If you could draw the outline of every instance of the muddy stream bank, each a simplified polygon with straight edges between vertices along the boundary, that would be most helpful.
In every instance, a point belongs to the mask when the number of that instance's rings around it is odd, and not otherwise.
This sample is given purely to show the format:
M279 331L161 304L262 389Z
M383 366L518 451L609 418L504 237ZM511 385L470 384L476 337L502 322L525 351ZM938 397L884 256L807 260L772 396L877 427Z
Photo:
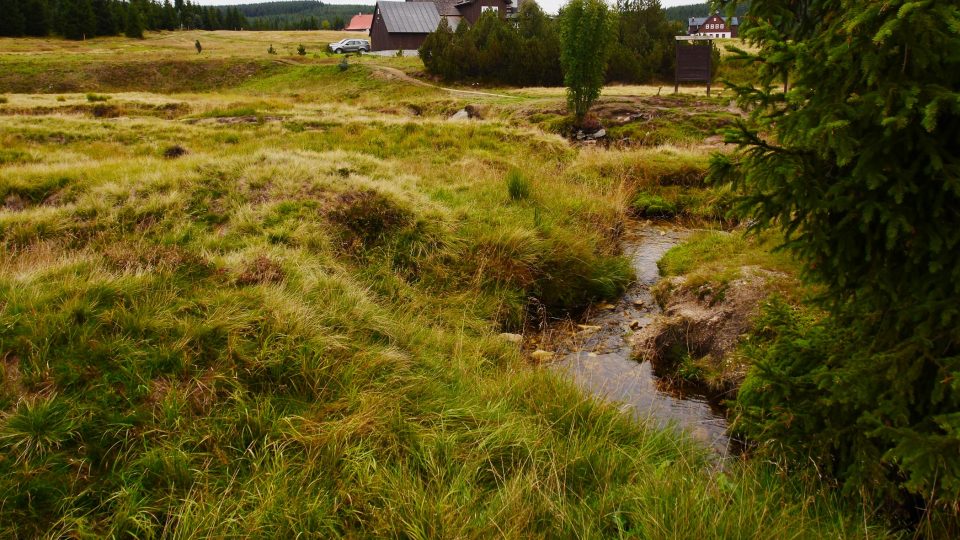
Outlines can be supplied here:
M636 418L681 430L725 456L732 450L726 420L719 407L694 389L680 388L657 377L650 363L635 360L630 337L639 330L652 323L660 311L649 289L660 279L657 262L668 250L682 241L690 232L684 229L641 222L630 221L624 237L624 253L631 259L637 280L616 303L596 306L576 328L576 332L557 349L558 359L550 364L550 368L564 372L586 391L618 404Z

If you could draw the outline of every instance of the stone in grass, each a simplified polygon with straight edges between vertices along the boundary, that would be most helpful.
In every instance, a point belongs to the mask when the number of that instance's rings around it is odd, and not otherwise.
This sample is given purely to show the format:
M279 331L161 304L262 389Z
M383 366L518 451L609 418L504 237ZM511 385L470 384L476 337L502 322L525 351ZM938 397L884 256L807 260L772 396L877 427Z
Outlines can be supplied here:
M523 341L523 337L521 334L509 333L504 332L498 335L499 338L507 342L515 344L519 344Z
M448 119L451 121L455 121L466 120L470 119L470 115L467 109L461 109L454 114Z
M555 353L546 350L538 349L530 354L531 358L539 362L546 361L552 359L555 355Z

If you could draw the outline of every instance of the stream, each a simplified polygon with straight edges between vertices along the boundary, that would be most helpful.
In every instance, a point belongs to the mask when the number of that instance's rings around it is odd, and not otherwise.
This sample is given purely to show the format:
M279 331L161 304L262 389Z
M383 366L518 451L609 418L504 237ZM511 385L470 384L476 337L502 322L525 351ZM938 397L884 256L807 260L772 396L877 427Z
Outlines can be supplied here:
M694 391L679 389L662 381L655 375L649 362L640 362L634 359L630 336L636 330L652 323L660 311L649 289L660 279L657 261L671 248L690 233L686 230L631 221L624 236L624 253L631 258L637 280L616 303L595 309L582 325L587 331L552 365L553 369L562 370L586 391L619 404L636 418L681 430L717 451L723 457L728 455L731 446L725 416L707 397Z

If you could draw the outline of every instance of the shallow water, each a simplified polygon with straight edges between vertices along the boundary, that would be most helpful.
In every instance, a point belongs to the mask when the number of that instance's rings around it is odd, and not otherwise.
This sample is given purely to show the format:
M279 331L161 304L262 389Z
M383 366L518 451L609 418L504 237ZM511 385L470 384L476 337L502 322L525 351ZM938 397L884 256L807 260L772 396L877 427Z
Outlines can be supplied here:
M657 261L688 233L684 230L631 222L624 240L624 253L631 257L637 280L611 309L600 310L582 324L601 328L586 330L573 349L552 365L566 372L585 390L620 404L637 418L648 419L661 426L674 426L726 456L730 448L726 420L720 411L703 395L669 386L657 378L649 362L638 362L632 358L632 348L629 337L635 330L650 324L660 311L649 290L660 278Z

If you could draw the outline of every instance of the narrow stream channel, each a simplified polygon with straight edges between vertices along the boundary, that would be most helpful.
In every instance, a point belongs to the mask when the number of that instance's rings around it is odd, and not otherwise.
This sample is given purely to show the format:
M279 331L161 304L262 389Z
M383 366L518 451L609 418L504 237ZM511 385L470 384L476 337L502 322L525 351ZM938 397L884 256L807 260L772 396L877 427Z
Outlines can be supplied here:
M713 448L723 456L728 454L730 447L726 421L722 413L705 396L672 388L657 378L649 362L640 362L634 359L630 335L638 329L650 324L660 311L649 289L660 279L657 262L672 247L676 245L689 233L685 230L630 221L624 239L624 253L631 258L637 280L611 309L602 309L582 324L588 330L572 350L568 350L552 367L568 374L586 391L622 405L637 418L651 421L660 426L670 426L684 431L694 438Z

